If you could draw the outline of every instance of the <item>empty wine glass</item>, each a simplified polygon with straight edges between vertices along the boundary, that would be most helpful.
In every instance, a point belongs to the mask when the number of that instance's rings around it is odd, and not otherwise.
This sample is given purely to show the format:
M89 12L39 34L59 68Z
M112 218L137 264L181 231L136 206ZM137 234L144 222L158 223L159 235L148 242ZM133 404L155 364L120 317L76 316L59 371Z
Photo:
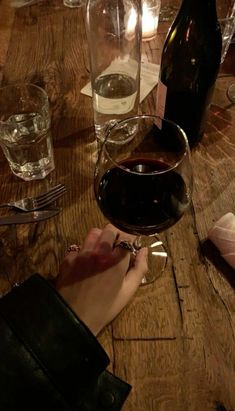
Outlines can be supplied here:
M183 215L190 203L192 190L192 171L189 146L185 133L179 126L172 122L155 116L143 115L126 119L113 126L106 136L105 140L101 147L95 170L94 184L96 200L105 217L115 226L123 231L137 236L136 240L132 246L134 254L143 246L149 247L148 259L149 265L149 272L143 280L144 284L151 283L161 274L165 267L167 257L167 253L164 246L156 233L160 233L175 224ZM131 141L122 138L130 127L136 131Z

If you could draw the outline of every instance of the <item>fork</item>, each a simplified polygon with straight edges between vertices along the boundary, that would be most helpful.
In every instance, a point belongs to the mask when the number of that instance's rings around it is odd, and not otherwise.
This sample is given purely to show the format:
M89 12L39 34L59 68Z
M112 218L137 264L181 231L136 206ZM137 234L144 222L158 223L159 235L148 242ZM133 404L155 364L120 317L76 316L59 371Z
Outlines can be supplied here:
M58 184L50 189L46 192L36 197L27 197L17 201L13 202L6 203L0 204L0 208L5 207L9 207L17 209L25 212L34 211L45 207L53 202L63 195L66 191L66 187L62 184Z

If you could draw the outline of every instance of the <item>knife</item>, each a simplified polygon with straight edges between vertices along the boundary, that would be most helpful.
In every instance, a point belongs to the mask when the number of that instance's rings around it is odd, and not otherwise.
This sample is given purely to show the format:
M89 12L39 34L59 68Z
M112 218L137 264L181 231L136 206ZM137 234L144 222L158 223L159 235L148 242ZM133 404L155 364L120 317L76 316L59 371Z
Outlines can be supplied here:
M0 226L3 225L20 224L24 224L37 222L45 220L55 216L56 215L60 212L60 209L56 208L58 209L44 210L25 213L21 213L12 215L7 215L0 217Z

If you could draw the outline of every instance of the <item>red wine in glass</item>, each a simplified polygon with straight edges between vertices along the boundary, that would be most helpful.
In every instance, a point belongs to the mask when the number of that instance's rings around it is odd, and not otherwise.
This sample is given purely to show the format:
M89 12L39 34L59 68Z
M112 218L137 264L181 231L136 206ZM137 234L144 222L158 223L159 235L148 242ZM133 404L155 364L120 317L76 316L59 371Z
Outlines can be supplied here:
M137 240L134 244L138 250L142 243L150 248L149 257L152 261L149 267L156 267L156 260L160 266L159 272L165 267L166 259L166 251L156 235L172 226L181 218L188 207L191 199L192 183L192 173L189 146L184 132L175 124L166 120L160 120L153 116L144 115L124 120L113 127L110 131L101 149L96 167L95 178L95 191L97 203L105 217L115 226L125 232L137 235ZM135 134L132 141L123 142L123 137L126 127L136 128ZM156 277L156 273L150 272L143 282L148 283L152 282ZM110 133L112 142L109 141Z
M162 171L166 170L170 167L166 164L157 160L141 158L135 159L125 160L112 168L105 173L99 183L97 199L101 210L108 220L115 226L124 231L134 234L138 234L149 235L161 232L174 224L182 217L185 207L188 203L187 188L182 177L178 173L173 170L163 174ZM134 172L126 173L125 168ZM136 169L139 172L135 173Z

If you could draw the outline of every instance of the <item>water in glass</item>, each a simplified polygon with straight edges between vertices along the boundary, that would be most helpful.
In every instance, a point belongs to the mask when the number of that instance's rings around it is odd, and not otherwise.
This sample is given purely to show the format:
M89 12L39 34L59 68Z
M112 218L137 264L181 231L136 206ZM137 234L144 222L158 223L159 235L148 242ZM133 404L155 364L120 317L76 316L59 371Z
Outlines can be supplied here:
M122 119L124 114L136 113L138 101L136 98L137 92L137 83L132 77L124 74L113 73L100 76L96 79L93 94L94 122L97 137L102 140L102 138L105 134L108 128L114 124L119 120Z
M10 116L7 122L9 124L9 128L5 128L5 133L1 136L3 143L2 148L11 168L12 172L19 177L25 180L42 179L54 169L54 161L50 130L50 117L43 117L40 113L33 112L31 113L15 114Z

